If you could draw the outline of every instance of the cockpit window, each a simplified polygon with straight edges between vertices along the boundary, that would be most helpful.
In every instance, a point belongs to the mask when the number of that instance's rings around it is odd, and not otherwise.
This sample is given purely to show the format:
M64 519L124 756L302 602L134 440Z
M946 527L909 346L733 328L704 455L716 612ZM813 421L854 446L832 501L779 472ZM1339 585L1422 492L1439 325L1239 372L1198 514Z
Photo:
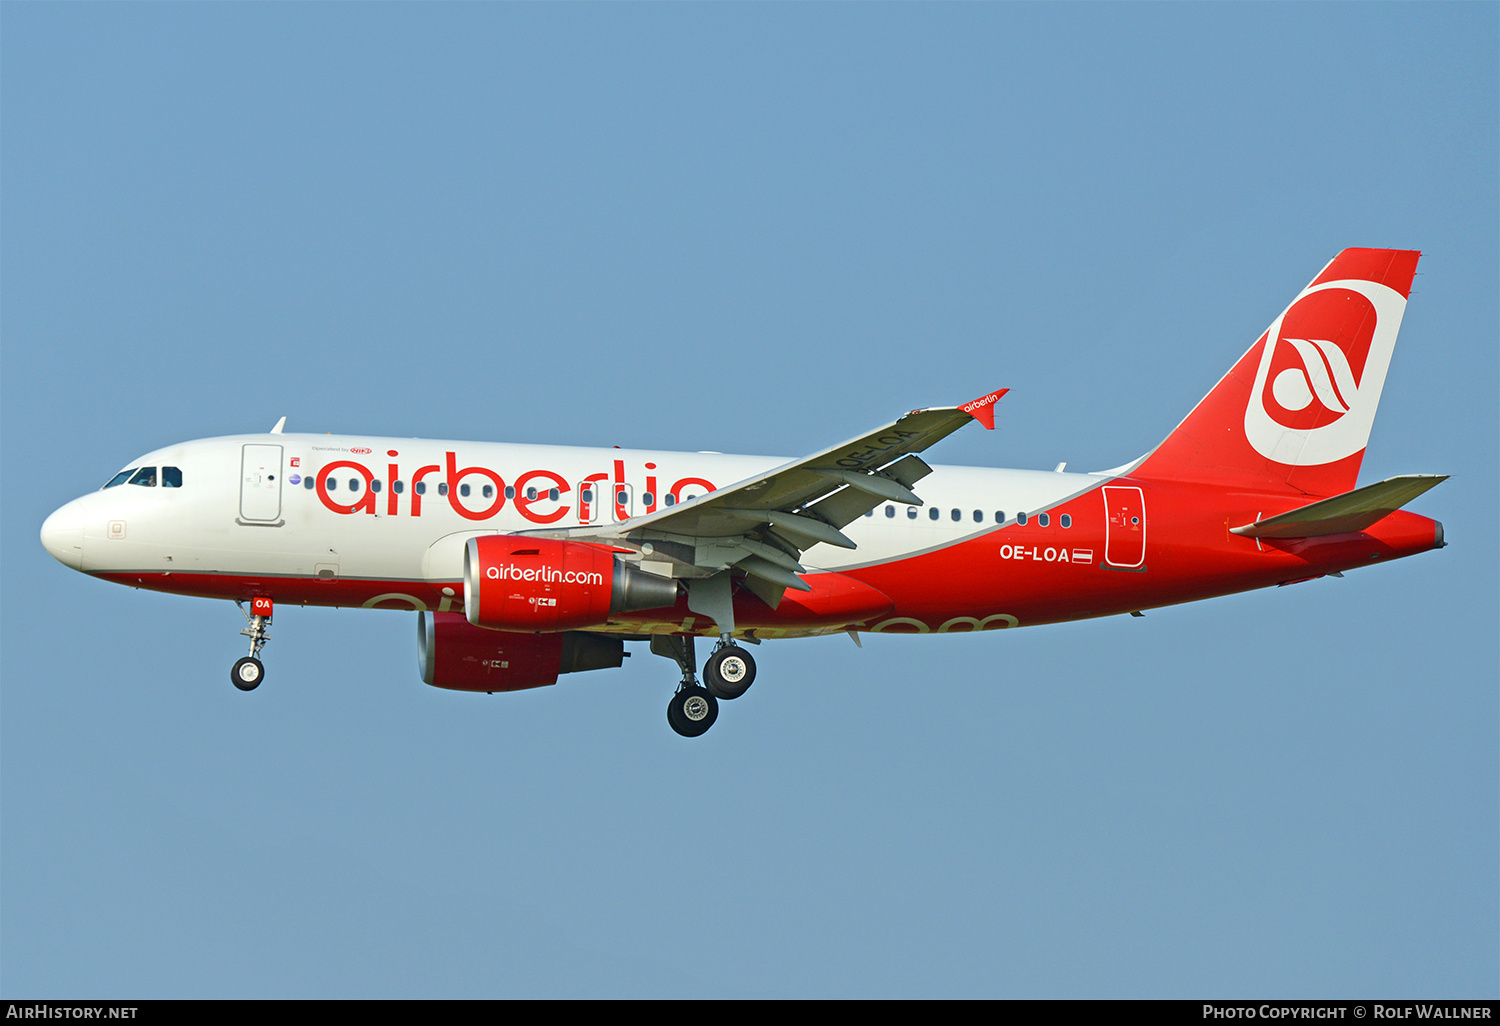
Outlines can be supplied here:
M120 472L111 479L103 486L105 489L117 486L122 484L135 472L137 468L129 468Z
M156 467L142 467L129 479L128 484L147 487L154 487L156 484Z
M162 476L161 483L162 487L171 488L178 488L182 487L182 473L179 467L164 466L162 469Z

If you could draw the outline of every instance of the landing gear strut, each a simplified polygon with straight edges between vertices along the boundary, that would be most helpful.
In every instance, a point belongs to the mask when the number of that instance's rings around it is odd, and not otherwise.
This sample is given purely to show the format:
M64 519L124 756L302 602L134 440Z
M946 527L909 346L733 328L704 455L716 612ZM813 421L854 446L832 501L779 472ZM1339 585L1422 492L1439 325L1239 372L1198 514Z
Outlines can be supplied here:
M250 691L259 686L265 675L264 665L257 657L268 639L268 634L271 623L272 603L270 599L256 598L252 600L251 612L246 612L242 601L236 599L236 604L247 619L248 626L239 633L250 638L249 655L236 661L231 670L230 677L235 687L243 691Z

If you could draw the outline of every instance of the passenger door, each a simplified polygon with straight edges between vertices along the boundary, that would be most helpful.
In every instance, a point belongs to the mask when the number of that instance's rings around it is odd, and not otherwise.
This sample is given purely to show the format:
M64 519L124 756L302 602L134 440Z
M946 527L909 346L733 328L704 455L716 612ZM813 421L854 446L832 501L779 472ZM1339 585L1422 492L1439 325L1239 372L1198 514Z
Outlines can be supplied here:
M1144 566L1146 520L1144 512L1144 498L1141 488L1134 486L1106 486L1102 489L1106 508L1106 531L1105 564L1121 568L1139 568Z
M242 474L239 516L242 522L265 524L277 521L280 515L283 447L279 445L245 444L242 453Z

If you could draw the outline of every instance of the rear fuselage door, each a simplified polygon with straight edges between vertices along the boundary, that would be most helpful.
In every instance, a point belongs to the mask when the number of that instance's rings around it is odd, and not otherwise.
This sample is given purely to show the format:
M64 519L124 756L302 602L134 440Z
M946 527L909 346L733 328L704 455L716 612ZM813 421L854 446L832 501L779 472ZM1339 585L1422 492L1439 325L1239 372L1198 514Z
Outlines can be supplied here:
M1102 489L1106 508L1106 537L1105 560L1106 565L1124 568L1138 568L1144 565L1146 519L1144 512L1144 498L1141 488L1134 486L1106 486Z
M247 522L266 523L275 521L280 517L283 447L279 445L247 444L243 446L240 506L240 518Z

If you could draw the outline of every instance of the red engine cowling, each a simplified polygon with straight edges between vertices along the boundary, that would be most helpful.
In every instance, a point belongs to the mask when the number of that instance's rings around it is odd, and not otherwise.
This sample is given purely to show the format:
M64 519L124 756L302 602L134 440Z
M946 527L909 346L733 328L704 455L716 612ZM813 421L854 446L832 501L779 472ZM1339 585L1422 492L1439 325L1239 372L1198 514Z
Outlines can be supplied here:
M612 613L673 606L679 590L675 581L649 574L620 562L611 548L588 543L510 535L492 535L472 538L466 543L464 568L465 612L473 626L507 631L552 632L603 625Z
M516 633L474 627L459 612L418 613L418 652L421 677L427 684L448 689L489 692L512 691L555 684L559 674L621 666L625 655L622 639L578 632L538 633Z

